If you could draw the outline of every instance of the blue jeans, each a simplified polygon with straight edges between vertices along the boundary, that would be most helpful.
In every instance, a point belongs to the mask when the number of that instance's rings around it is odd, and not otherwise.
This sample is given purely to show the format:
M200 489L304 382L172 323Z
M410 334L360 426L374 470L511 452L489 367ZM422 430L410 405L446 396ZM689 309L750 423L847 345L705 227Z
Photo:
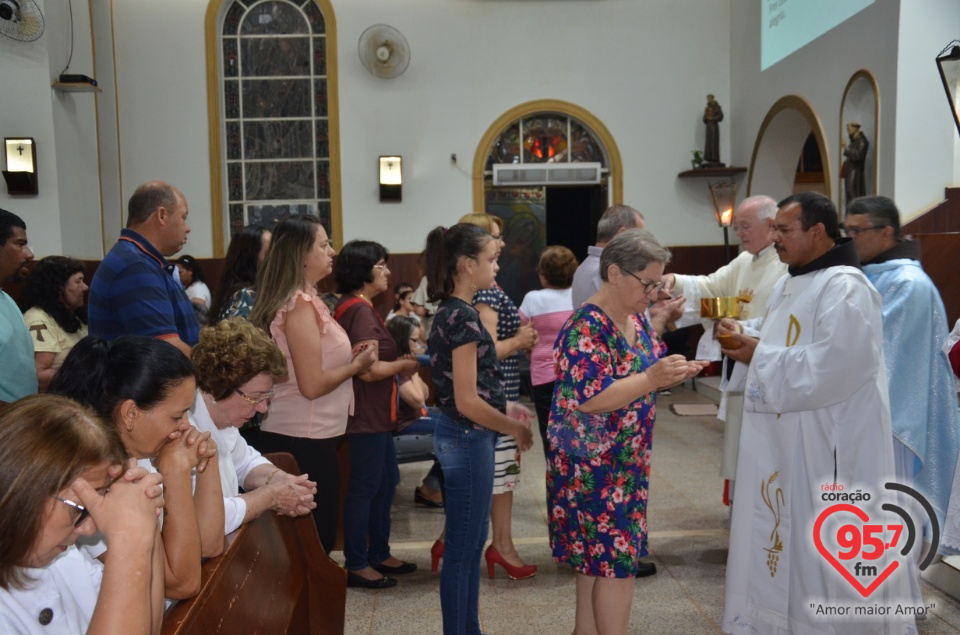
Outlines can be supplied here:
M487 538L491 507L494 469L494 448L498 434L491 430L466 428L441 415L436 425L434 435L435 451L444 475L445 493L446 532L440 590L444 635L477 635L481 633L479 624L478 605L481 555Z
M437 421L444 416L435 408L431 407L427 409L427 414L411 423L400 432L395 436L410 435L433 435L434 433ZM422 485L435 490L441 490L441 484L439 476L437 463L434 463L427 475L423 478Z
M391 557L389 545L391 507L399 477L399 472L393 438L390 432L348 435L350 472L344 510L344 547L345 565L348 570L357 571L373 564L379 564Z

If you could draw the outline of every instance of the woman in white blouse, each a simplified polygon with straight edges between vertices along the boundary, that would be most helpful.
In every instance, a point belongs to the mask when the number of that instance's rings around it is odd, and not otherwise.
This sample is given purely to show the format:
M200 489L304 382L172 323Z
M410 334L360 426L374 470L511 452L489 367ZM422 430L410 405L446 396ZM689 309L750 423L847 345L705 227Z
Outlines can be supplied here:
M233 318L202 329L199 344L193 348L192 357L196 370L198 388L195 402L189 414L191 423L200 430L210 432L218 447L220 476L224 499L224 532L229 533L268 510L288 516L297 516L309 513L315 506L316 485L307 474L296 476L287 473L272 464L244 440L237 430L257 412L266 413L273 394L274 377L286 377L287 368L284 356L278 346L262 331L245 319Z

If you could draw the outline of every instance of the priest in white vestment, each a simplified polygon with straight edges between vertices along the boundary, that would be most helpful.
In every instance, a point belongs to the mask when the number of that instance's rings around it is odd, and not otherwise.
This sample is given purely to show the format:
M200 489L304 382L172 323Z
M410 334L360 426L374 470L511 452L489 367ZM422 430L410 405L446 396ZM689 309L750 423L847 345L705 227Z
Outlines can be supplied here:
M880 297L860 270L854 245L847 239L840 240L836 210L831 200L817 193L803 193L782 200L775 221L775 249L790 271L774 287L762 318L745 323L732 338L741 343L740 349L722 349L729 358L749 364L745 385L745 403L737 475L739 494L733 504L723 631L736 634L759 633L916 633L913 616L894 613L895 608L909 601L908 577L899 551L881 552L882 559L866 561L892 572L865 597L815 546L815 521L837 498L823 487L845 486L844 494L859 491L872 493L871 503L854 503L875 522L893 523L898 517L875 520L881 512L873 507L890 498L882 487L894 474L887 381L884 366ZM845 511L829 517L820 535L835 562L839 556L836 537L842 523L860 523ZM855 608L891 607L887 616L855 614ZM719 330L725 331L736 324L726 319Z
M740 319L745 320L760 317L773 285L787 272L787 266L781 262L773 245L773 220L777 210L777 202L769 196L757 195L744 199L734 212L732 226L741 243L741 253L727 265L708 275L695 276L676 274L664 274L667 292L686 297L684 314L676 324L679 329L702 322L705 332L699 343L696 358L702 360L721 360L720 346L715 337L714 322L700 318L700 298L723 297L740 297ZM743 405L743 392L729 389L727 364L734 364L728 359L724 364L721 383L722 399L717 417L724 422L724 443L720 474L721 478L731 481L735 479Z

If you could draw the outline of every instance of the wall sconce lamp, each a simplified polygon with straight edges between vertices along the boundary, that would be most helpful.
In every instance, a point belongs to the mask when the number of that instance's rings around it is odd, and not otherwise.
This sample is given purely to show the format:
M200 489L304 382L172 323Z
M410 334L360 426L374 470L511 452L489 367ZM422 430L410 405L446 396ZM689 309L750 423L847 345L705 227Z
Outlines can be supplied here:
M737 183L731 179L709 184L710 191L714 209L719 226L723 228L724 235L725 257L728 263L730 260L730 250L728 230L732 223L732 217L736 199Z
M8 193L12 195L38 195L36 148L34 138L4 138L6 162L6 170L2 171L3 176L7 184Z
M959 133L960 133L960 40L953 40L944 48L936 59L939 71L947 96L950 109Z
M402 156L379 156L379 165L380 202L400 202L402 198Z

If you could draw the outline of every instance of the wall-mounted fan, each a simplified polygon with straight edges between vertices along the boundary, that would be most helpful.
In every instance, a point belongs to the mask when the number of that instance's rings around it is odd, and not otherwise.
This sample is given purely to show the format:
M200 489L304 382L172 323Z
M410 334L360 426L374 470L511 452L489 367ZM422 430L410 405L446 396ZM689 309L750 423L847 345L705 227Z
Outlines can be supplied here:
M372 74L378 77L386 79L394 78L402 74L406 69L409 63L410 55L409 45L403 35L396 29L388 25L378 24L368 28L361 34L358 44L358 52L363 66Z
M44 31L44 18L37 4L32 0L0 0L0 34L18 41L29 42L39 39Z

